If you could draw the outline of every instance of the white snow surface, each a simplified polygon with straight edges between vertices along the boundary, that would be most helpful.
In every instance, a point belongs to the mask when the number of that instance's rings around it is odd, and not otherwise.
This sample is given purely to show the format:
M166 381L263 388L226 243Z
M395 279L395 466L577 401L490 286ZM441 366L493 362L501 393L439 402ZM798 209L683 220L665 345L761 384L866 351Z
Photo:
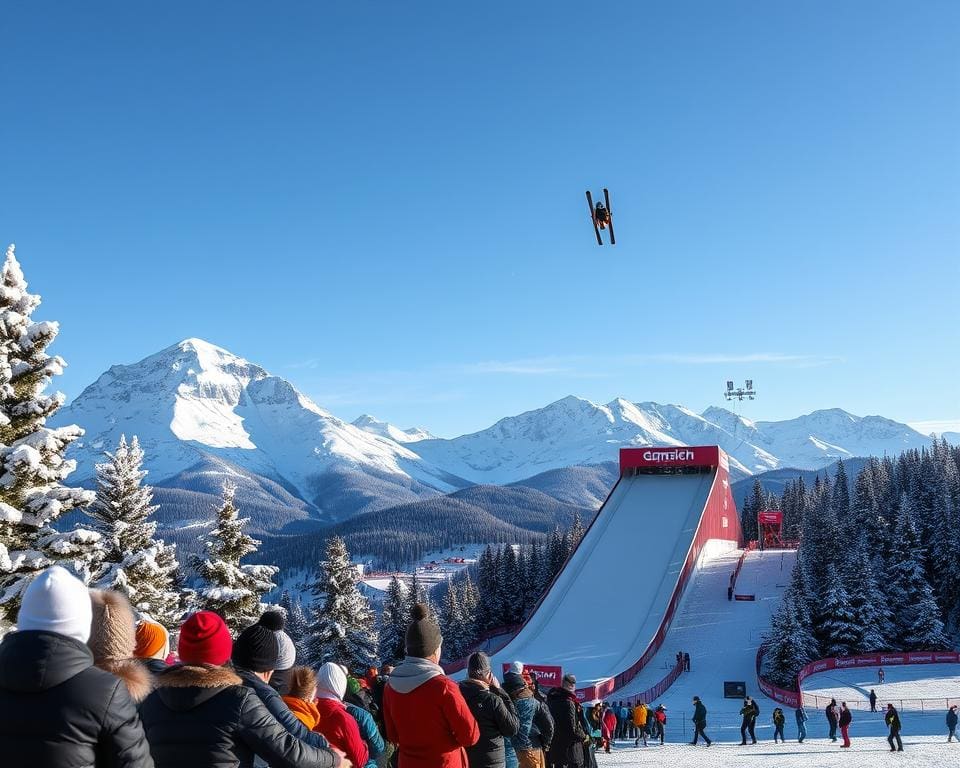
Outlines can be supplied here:
M716 743L708 748L701 745L694 747L684 743L669 743L662 747L656 746L633 748L633 742L623 742L615 746L611 754L597 754L598 768L624 768L636 766L669 766L673 768L716 768L732 766L758 766L772 768L858 768L888 764L912 768L943 768L956 765L960 755L960 743L947 744L945 731L935 736L931 717L931 728L925 728L919 736L907 732L903 734L904 752L890 754L885 738L878 732L865 737L859 734L855 723L851 732L852 744L851 749L843 749L823 738L810 738L801 745L793 738L785 744L775 745L772 741L772 729L764 734L761 743L742 747L737 743ZM787 736L791 736L788 711Z
M434 438L432 434L424 429L416 427L402 429L367 414L363 414L351 423L356 427L370 433L393 440L399 443L411 443Z
M656 703L663 703L669 710L692 711L692 696L699 695L708 710L708 718L716 722L718 716L735 717L743 702L723 698L723 681L741 681L746 683L747 694L759 699L762 717L766 719L777 704L762 695L757 685L755 669L756 653L770 627L770 615L779 606L783 592L789 582L796 555L792 550L772 550L764 552L748 552L736 586L736 593L756 596L753 602L728 601L726 593L730 575L734 570L742 550L735 550L716 556L704 557L687 588L663 646L658 653L633 681L610 696L612 700L637 694L649 689L666 676L675 663L675 655L679 650L691 655L691 671L682 674Z
M851 708L869 708L869 690L874 689L878 697L878 709L891 702L901 711L927 709L944 712L950 704L960 705L960 664L932 664L922 665L884 666L885 683L878 683L878 669L869 667L830 670L812 675L805 680L802 687L807 705L825 705L833 697L839 702L846 701Z
M706 473L693 475L648 475L622 478L593 525L533 616L515 639L494 657L495 665L516 660L538 664L557 664L577 676L578 688L623 672L641 657L656 633L697 529L716 474Z

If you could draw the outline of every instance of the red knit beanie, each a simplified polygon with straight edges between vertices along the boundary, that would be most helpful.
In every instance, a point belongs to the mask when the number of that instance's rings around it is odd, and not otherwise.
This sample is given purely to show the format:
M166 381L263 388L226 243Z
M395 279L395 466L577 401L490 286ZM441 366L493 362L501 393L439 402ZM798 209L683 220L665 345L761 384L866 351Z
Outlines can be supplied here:
M229 630L221 617L211 611L199 611L188 618L181 628L178 646L178 653L181 661L187 664L206 664L221 666L230 659L233 645Z

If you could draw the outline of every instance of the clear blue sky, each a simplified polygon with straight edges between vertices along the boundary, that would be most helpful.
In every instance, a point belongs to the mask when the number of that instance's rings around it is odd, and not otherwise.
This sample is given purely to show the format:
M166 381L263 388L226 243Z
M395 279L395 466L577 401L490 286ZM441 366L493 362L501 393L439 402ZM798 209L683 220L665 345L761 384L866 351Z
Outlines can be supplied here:
M417 423L450 436L572 393L604 402L616 396L705 407L719 402L724 379L754 377L762 397L743 411L756 418L783 418L832 405L907 420L960 418L960 3L948 0L918 2L443 2L135 3L8 3L3 13L0 239L16 242L29 282L45 299L40 316L63 324L56 349L71 365L57 385L71 397L112 363L132 362L187 336L203 337L285 376L324 406L347 419L366 411L406 426ZM583 191L612 189L619 245L596 247Z

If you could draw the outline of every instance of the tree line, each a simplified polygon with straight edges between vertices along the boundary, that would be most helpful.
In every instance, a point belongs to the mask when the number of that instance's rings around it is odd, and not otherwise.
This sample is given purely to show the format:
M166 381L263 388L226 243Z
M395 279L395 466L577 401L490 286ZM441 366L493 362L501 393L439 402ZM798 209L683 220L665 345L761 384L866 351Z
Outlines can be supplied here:
M928 448L906 451L897 457L871 458L851 484L841 461L833 478L817 478L809 489L801 478L787 485L776 507L790 512L800 540L796 566L780 607L773 617L765 670L771 682L793 688L799 668L818 658L887 651L940 650L954 646L960 637L960 449L939 438Z

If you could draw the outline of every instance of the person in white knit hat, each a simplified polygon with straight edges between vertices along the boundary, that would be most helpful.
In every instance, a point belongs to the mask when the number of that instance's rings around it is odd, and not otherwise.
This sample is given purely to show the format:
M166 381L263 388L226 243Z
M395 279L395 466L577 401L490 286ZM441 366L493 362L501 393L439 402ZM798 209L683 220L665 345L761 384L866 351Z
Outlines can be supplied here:
M24 591L18 619L18 630L6 636L0 644L0 739L3 768L64 768L76 765L118 768L153 768L153 760L134 704L122 680L94 666L94 657L86 644L91 634L92 608L88 588L63 568L55 565L39 574Z

